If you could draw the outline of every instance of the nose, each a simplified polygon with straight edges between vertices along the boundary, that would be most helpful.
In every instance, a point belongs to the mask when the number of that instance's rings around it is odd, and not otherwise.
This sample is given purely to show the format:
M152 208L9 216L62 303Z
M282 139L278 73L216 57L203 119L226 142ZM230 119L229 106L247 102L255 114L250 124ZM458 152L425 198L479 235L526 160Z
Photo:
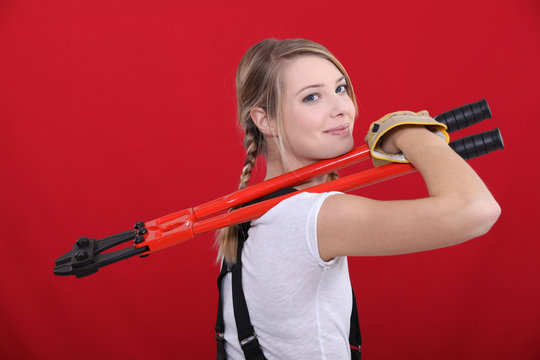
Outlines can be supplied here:
M343 117L347 112L349 105L349 100L350 100L347 94L341 94L337 93L332 98L331 118L332 117L334 118L339 117Z

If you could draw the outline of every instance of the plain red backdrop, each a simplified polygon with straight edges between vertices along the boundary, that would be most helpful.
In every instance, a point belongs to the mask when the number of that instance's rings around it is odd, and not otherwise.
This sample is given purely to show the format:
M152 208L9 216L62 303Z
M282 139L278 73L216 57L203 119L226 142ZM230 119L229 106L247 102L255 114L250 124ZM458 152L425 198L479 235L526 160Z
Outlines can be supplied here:
M0 358L5 359L208 359L215 358L214 331L217 270L212 235L206 235L142 259L129 259L83 279L52 276L53 260L68 250L79 236L102 237L130 229L136 220L148 220L213 199L235 190L244 157L239 132L235 125L234 71L243 53L260 39L298 37L313 39L327 46L346 66L354 84L360 112L354 137L360 145L367 125L389 111L427 109L434 114L486 97L495 118L456 134L455 138L498 127L502 130L507 149L470 161L499 201L504 213L489 234L456 247L409 255L350 259L351 278L357 293L365 359L540 359L539 215L537 120L540 49L540 7L536 1L351 1L193 2L163 1L61 1L3 0L0 4L0 104L2 184L1 189L2 248L0 254ZM410 175L354 192L379 199L413 198L427 194L420 176Z

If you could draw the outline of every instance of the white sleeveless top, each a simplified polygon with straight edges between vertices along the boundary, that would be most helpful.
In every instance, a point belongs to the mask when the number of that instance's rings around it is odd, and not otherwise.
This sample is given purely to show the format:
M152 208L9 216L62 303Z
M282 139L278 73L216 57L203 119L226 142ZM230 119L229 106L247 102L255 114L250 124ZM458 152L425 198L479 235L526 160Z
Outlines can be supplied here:
M304 192L284 200L258 219L252 221L242 255L243 269L242 273L244 293L251 321L266 359L350 360L349 331L352 306L352 294L346 257L339 257L325 263L319 256L317 237L317 218L321 205L327 197L340 192L317 194ZM231 273L225 276L222 286L223 311L225 326L226 352L229 359L244 359L237 335L232 302Z

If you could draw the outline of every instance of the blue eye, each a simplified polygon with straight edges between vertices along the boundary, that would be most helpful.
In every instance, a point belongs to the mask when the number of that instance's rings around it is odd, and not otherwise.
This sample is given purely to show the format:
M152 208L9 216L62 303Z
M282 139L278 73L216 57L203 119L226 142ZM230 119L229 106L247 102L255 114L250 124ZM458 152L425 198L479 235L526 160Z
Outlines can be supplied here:
M335 92L338 93L346 92L348 87L348 85L346 84L342 84L344 85L341 85L337 87Z
M315 94L311 94L307 96L303 99L304 102L308 102L307 103L316 101L319 97L319 95Z

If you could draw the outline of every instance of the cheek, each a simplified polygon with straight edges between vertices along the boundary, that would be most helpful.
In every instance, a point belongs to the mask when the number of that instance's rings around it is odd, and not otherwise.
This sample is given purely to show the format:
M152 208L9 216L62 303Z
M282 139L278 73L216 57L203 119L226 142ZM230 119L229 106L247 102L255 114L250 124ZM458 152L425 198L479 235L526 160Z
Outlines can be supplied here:
M307 111L304 109L294 109L287 113L287 116L284 116L283 126L288 135L293 137L301 135L314 130L317 130L320 124L316 117L317 113L313 111Z
M356 110L353 103L351 99L349 97L349 107L348 112L352 120L351 127L351 132L353 128L356 121Z

